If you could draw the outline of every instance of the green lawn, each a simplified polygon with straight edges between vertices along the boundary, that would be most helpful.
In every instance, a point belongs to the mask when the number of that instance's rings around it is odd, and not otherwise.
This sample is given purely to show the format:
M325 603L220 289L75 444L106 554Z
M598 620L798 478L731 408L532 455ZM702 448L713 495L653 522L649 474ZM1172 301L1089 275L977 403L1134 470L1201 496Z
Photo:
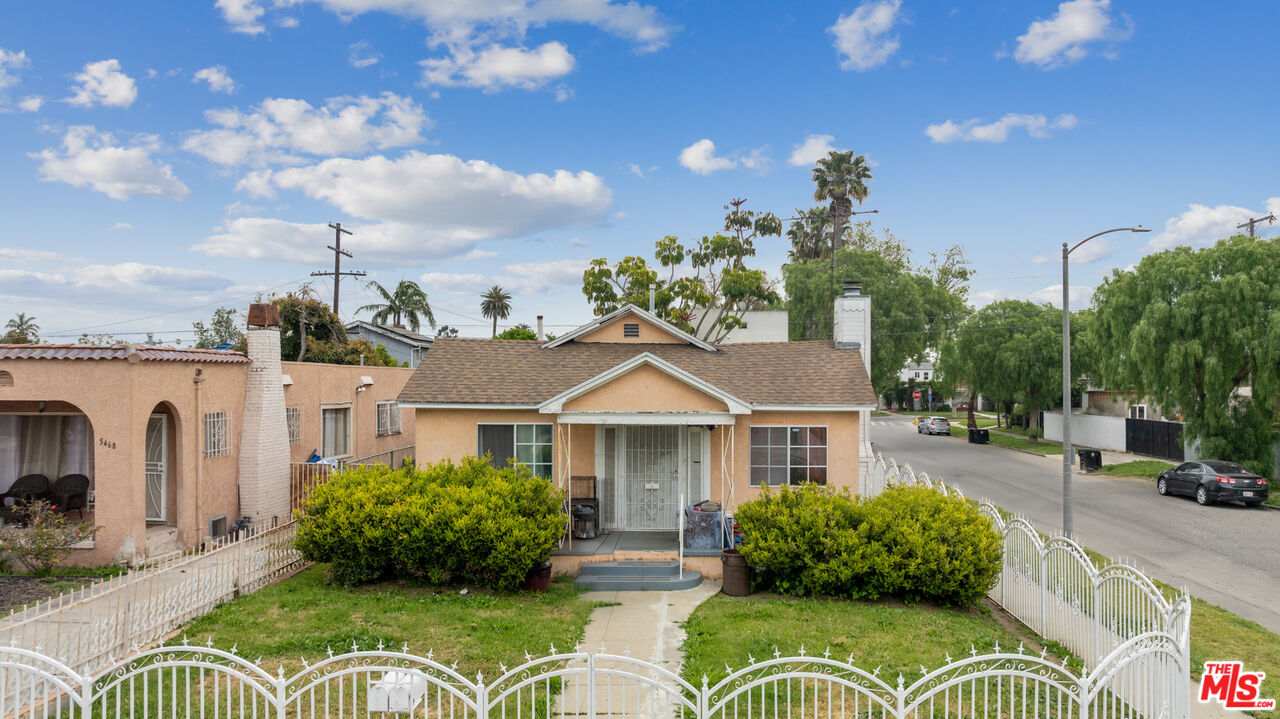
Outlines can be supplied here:
M353 641L370 650L380 641L398 650L406 641L411 652L424 655L430 650L447 665L456 659L460 673L470 677L482 670L487 678L495 676L500 663L511 667L523 662L526 651L536 656L546 654L552 642L560 649L571 648L581 637L589 615L598 604L580 600L571 580L557 580L547 593L492 594L474 589L462 596L458 589L391 583L349 589L326 583L324 566L317 566L218 608L183 630L193 643L203 643L208 636L222 649L236 644L241 656L262 657L264 666L283 664L287 672L302 669L301 658L313 661L324 657L330 647L336 652L348 651Z
M1154 479L1162 472L1175 466L1171 463L1158 460L1138 460L1116 464L1103 466L1097 471L1106 474L1140 477Z
M1001 430L992 429L989 433L989 440L990 444L1008 448L1021 449L1045 455L1060 455L1062 452L1061 443L1040 439L1034 444L1024 437L1003 434ZM967 429L964 425L952 424L951 429L951 434L958 437L967 439Z
M855 665L870 671L880 666L880 676L891 682L899 674L918 679L921 664L931 670L942 666L948 653L954 660L967 655L972 644L980 652L992 650L997 641L1004 649L1015 649L1020 642L1039 651L1034 634L1014 621L1017 631L1005 628L984 608L945 608L921 604L907 606L898 602L866 602L820 599L791 599L765 593L743 598L716 595L697 608L687 622L683 676L697 687L705 673L713 683L726 676L725 664L741 670L753 656L757 661L772 658L776 648L784 656L795 656L803 647L808 655L820 655L829 648L832 657L844 660L852 654Z

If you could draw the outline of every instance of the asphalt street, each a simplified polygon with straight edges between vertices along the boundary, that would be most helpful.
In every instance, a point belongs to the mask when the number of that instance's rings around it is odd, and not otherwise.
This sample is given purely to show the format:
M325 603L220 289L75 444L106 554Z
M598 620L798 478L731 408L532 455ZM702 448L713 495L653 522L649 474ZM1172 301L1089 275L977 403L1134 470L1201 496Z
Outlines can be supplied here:
M1085 547L1115 559L1126 558L1151 576L1178 587L1186 587L1191 594L1280 633L1280 511L1229 504L1201 507L1191 498L1158 496L1153 481L1077 473L1073 477L1075 540ZM1061 457L1044 458L992 445L972 445L957 437L919 435L909 418L873 419L871 437L876 452L958 486L967 497L987 500L1032 522L1043 533L1056 534L1061 532Z

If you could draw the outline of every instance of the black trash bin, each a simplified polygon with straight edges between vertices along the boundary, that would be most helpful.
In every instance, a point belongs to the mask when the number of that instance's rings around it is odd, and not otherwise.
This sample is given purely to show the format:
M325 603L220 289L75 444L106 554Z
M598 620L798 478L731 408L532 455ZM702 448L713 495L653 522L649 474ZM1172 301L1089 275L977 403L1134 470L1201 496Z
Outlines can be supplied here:
M982 428L968 428L968 439L969 443L978 444L989 444L989 430Z
M1100 469L1102 467L1102 463L1100 450L1092 449L1078 449L1077 453L1079 460L1081 470L1088 472Z
M745 559L737 549L727 549L722 552L722 593L731 596L746 596L750 594L751 584L750 570Z

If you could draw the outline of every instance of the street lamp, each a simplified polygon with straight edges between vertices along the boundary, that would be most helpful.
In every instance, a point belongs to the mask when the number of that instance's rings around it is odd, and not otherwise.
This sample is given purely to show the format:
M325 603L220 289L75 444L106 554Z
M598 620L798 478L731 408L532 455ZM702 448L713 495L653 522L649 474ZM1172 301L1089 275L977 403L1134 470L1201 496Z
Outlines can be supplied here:
M1070 428L1071 406L1070 312L1069 301L1069 254L1087 242L1100 236L1116 232L1127 231L1137 233L1151 232L1140 225L1136 227L1116 228L1097 233L1071 246L1064 242L1062 246L1062 359L1063 425L1062 436L1063 470L1063 530L1066 537L1071 539L1073 532L1072 495L1072 450Z

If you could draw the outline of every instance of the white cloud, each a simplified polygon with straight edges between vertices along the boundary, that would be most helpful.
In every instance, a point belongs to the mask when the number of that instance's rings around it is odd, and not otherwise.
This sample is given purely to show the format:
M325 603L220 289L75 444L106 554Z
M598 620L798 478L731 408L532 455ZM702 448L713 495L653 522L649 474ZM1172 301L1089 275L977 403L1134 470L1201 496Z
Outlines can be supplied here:
M601 178L590 172L558 170L551 174L536 173L522 175L480 160L464 161L453 155L410 152L394 160L380 155L362 159L333 158L311 166L285 169L269 173L261 179L277 189L301 191L315 199L325 200L347 214L358 217L430 227L436 232L468 241L517 237L564 226L592 226L600 223L612 206L612 192Z
M66 99L67 103L87 108L99 104L107 106L127 107L133 103L137 96L137 88L134 79L122 72L120 63L116 58L88 63L74 78L78 85L72 88L74 94Z
M767 156L768 146L764 146L754 149L745 155L741 156L738 160L743 167L761 174L766 174L772 167L773 161L771 157Z
M709 139L704 138L683 149L678 156L680 164L696 174L708 175L719 170L731 169L737 167L737 162L731 159L715 156L715 143Z
M494 92L510 87L537 89L571 72L575 65L575 60L563 43L553 41L544 44L533 50L517 46L509 47L493 44L478 51L464 46L455 48L449 57L427 59L419 63L422 69L422 85L459 86L481 88L488 92Z
M23 50L15 52L0 48L0 90L18 84L19 78L12 71L21 69L29 66L30 62Z
M332 98L318 108L301 99L269 98L247 113L235 108L208 110L205 118L218 128L194 132L187 137L182 148L222 165L234 165L302 162L294 154L316 155L361 154L370 150L409 146L423 142L421 132L433 124L422 108L410 99L388 92L378 96L342 97Z
M1167 220L1163 231L1153 237L1146 247L1151 250L1162 250L1181 245L1206 245L1242 232L1236 226L1256 215L1253 211L1242 207L1227 205L1210 206L1192 203L1186 211L1177 216ZM1268 207L1280 206L1280 198L1268 199Z
M504 265L501 272L496 274L429 272L420 276L420 281L430 288L436 288L459 294L476 294L497 283L515 295L544 295L561 288L580 286L583 272L588 264L587 260L567 259L523 262Z
M108 265L86 265L59 272L43 272L20 269L0 268L0 294L28 299L47 299L59 302L74 301L91 303L95 306L117 302L125 303L136 308L137 304L160 305L173 302L175 298L190 297L192 293L222 292L232 285L231 281L212 272L128 262Z
M207 83L211 91L232 94L235 90L235 82L228 76L226 67L222 65L216 65L199 70L194 74L193 82L203 81Z
M490 259L499 256L497 252L482 250L478 248L472 250L462 257L463 260L477 260Z
M132 224L124 222L117 222L109 228L109 231L122 231L131 230L135 228Z
M238 216L257 215L261 214L265 211L265 207L247 203L238 200L224 206L224 213L228 216Z
M900 42L898 36L889 34L893 27L900 19L901 0L868 0L846 15L841 15L827 31L835 37L835 46L841 56L841 69L864 71L884 64L895 51L899 50Z
M1044 114L1028 114L1008 113L995 122L983 124L980 119L972 119L959 123L949 120L943 123L928 126L924 132L934 143L947 144L959 141L972 142L1002 143L1007 139L1010 131L1017 128L1024 128L1031 137L1041 139L1051 136L1050 130L1071 130L1078 124L1078 118L1071 114L1062 114L1050 121Z
M289 29L295 28L299 26L300 22L296 17L290 16L281 16L276 19L275 24L279 27Z
M1048 20L1037 20L1030 25L1026 33L1018 37L1014 57L1020 63L1036 65L1043 69L1050 69L1078 62L1089 54L1091 47L1098 43L1122 41L1132 36L1132 23L1124 16L1124 27L1117 26L1109 14L1110 0L1068 0L1059 5L1056 13Z
M584 248L588 246L588 243L580 238L574 237L569 242L569 246L576 248Z
M834 138L832 135L820 134L811 134L800 143L793 146L793 150L787 161L790 166L811 166L835 149L831 144Z
M642 167L636 163L628 163L628 171L641 179L648 179L648 176L660 168L656 165L651 165L646 168Z
M1047 303L1061 308L1062 296L1062 285L1060 283L1038 289L1013 291L1001 289L990 289L970 293L970 300L975 308L980 308L997 301L1009 299L1027 300L1039 303ZM1069 301L1072 309L1082 309L1090 305L1095 287L1082 285L1071 285L1069 291Z
M7 263L24 263L47 262L56 261L62 259L62 255L56 252L48 251L34 250L23 248L6 248L0 247L0 260L4 260Z
M259 0L217 0L216 7L222 12L224 19L231 27L232 31L253 35L264 32L265 28L260 20L266 12L259 4Z
M152 159L152 153L160 149L155 136L139 136L127 145L118 144L113 135L98 132L91 126L72 126L63 137L61 153L51 147L30 156L41 161L39 172L41 181L62 182L78 187L88 187L118 200L124 200L134 196L150 196L181 200L191 195L188 187L175 177L170 166Z
M366 41L363 40L349 45L348 61L349 65L358 69L366 68L378 63L382 57L380 53L370 51L370 44Z
M332 240L333 230L323 223L296 223L273 218L239 217L229 219L209 236L192 246L193 250L212 256L314 264L332 261L333 253L325 248L325 239ZM444 259L461 255L473 248L474 241L465 237L451 236L424 226L417 227L402 223L343 223L355 234L344 239L344 249L350 249L360 266L398 266L407 261L419 262Z
M42 96L26 96L18 103L18 107L25 112L36 112L40 110L43 105L45 100Z
M1280 218L1280 197L1274 197L1267 200L1266 204L1267 212Z

